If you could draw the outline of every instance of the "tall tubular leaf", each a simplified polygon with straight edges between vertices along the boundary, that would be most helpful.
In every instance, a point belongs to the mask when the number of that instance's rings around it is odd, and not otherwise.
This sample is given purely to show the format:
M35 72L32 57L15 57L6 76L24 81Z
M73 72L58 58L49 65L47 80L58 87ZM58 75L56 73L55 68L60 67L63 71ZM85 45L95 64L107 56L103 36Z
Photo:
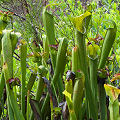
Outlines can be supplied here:
M44 86L44 82L43 81L42 76L40 76L37 88L37 90L36 94L35 99L39 101L42 94L43 90L44 87L41 87L41 85Z
M9 119L11 120L15 120L14 117L14 113L12 108L10 104L11 104L10 101L9 96L7 100L8 106L8 111Z
M48 71L47 70L44 66L40 65L42 66L39 66L39 72L41 75L39 77L39 81L37 87L37 91L35 96L35 100L38 100L39 101L43 91L44 86L44 82L42 78L42 77L46 76ZM41 86L42 86L42 87L41 88Z
M104 68L107 58L114 42L116 35L117 28L115 22L113 21L111 21L114 26L113 28L108 28L104 41L102 49L100 61L98 67L98 69L100 69ZM99 78L99 88L98 86L99 90L99 98L100 104L101 116L101 120L104 119L105 119L106 113L106 95L104 87L104 82L105 84L104 79L105 78ZM100 82L103 81L102 83Z
M7 95L8 103L9 104L8 107L12 107L12 109L13 112L16 119L17 118L19 120L24 120L24 118L20 110L19 111L19 107L16 100L15 99L14 93L13 92L11 88L10 90L9 82L6 82L13 77L13 66L12 51L12 47L10 37L10 31L6 31L4 34L3 38L2 39L2 43L3 59L3 68L6 84ZM7 108L10 110L11 108Z
M31 75L28 82L27 87L26 94L29 89L29 93L30 92L34 84L37 74L35 73L31 73Z
M58 78L60 73L61 75L64 71L66 62L66 54L67 50L68 42L66 38L62 38L64 39L60 40L60 42L57 55L56 61L56 65L54 74L52 82L54 85L57 81L57 77Z
M92 91L96 101L97 101L97 73L98 61L98 57L97 53L99 49L99 46L95 44L91 44L93 45L88 45L87 49L88 49L89 63L90 78L90 80Z
M72 21L76 29L75 31L76 33L76 38L75 43L78 48L79 59L80 65L80 70L84 73L85 77L85 87L86 97L90 110L91 116L92 114L93 119L97 119L97 114L94 108L95 108L95 104L94 101L95 101L93 96L90 84L88 73L88 67L86 59L86 52L85 37L85 32L86 32L89 22L89 21L85 19L89 19L90 21L91 13L89 12L87 12L81 15L82 16L72 18ZM88 22L87 24L86 22L87 22Z
M13 31L10 36L12 47L12 51L13 53L16 47L16 45L18 41L18 37Z
M58 78L60 77L58 76L62 77L59 75L62 75L64 71L66 62L66 54L67 50L68 42L66 38L64 38L60 40L60 42L57 55L56 61L56 65L54 75L52 81L52 83L51 83L54 89L54 92L56 92L58 86L58 89L60 92L62 87L63 89L63 82L57 80L63 80ZM62 85L59 85L60 84Z
M86 49L85 42L85 38L84 34L83 34L80 32L76 30L76 39L75 43L76 41L76 45L78 48L78 54L79 60L80 64L79 62L80 66L80 71L81 69L84 73L84 75L86 71L87 73L87 64L85 64L86 62Z
M96 112L97 115L98 113L98 107L97 102L98 104L97 97L98 90L97 83L97 67L98 67L97 63L98 59L97 60L98 57L97 52L99 48L99 46L95 44L91 44L93 45L90 45L86 48L88 48L89 61L89 65L90 77L90 82L93 94L95 101L95 108L94 108Z
M73 104L75 112L77 119L78 120L83 119L81 117L82 111L81 107L82 109L82 101L84 88L84 84L85 78L83 73L80 73L79 77L80 76L82 77L78 78L77 79L74 86L73 95Z
M27 44L24 42L23 41L20 47L20 51L21 65L21 74L22 72L21 82L22 86L21 87L21 109L24 116L25 118L25 93L26 95L25 91L26 93L25 89L26 75L26 64L27 50Z
M79 73L80 68L79 61L78 48L76 47L75 46L72 50L72 71L75 72L76 78L74 87L73 96L73 104L76 116L78 120L81 119L82 119L82 108L81 110L82 106L82 102L83 94L84 85L84 81L85 77L84 79L84 74L80 72Z
M55 45L55 40L54 25L54 21L53 16L46 11L46 9L44 9L43 12L43 21L44 25L47 38L49 46L50 45ZM53 67L53 70L55 70L56 60L56 55L54 50L50 48L50 54Z
M92 91L90 84L90 82L88 76L88 68L86 58L86 54L85 41L84 34L83 34L78 31L76 31L76 38L77 36L76 40L76 44L79 50L79 55L80 69L85 75L85 86L86 98L88 102L90 108L90 112L91 112L93 118L96 119L97 119L97 118L96 114L97 115L95 110L94 108L93 110L93 105L95 109L95 104L96 103L92 101L95 101L93 96Z
M112 23L114 26L114 28L108 28L107 31L104 41L103 45L102 50L101 56L98 68L100 69L104 68L107 58L111 49L115 39L116 35L117 27L116 28L116 24L113 20Z
M95 59L90 58L89 61L90 74L90 78L91 86L93 94L95 101L96 108L95 106L96 112L97 110L97 106L98 108L97 103L98 102L97 99L98 88L97 85L97 58Z
M74 47L72 50L72 71L75 72L77 78L78 76L78 70L80 70L80 66L79 63L80 65L79 59L78 55L79 57L78 52L78 47Z
M43 39L43 45L45 57L44 58L45 62L47 62L49 58L49 50L48 41L46 37L44 38Z
M10 36L10 32L6 32L3 37L2 40L2 44L3 58L3 62L9 63L7 64L11 67L9 68L10 72L10 76L9 79L12 78L13 74L12 71L13 73L13 66L12 68L13 63L11 62L13 62L12 58L11 43ZM7 98L8 106L8 112L11 120L13 117L13 112L10 102L9 95L7 96L8 100ZM2 76L1 80L3 80L1 82L3 83L1 88L1 91L3 86L4 88L5 82L5 80L3 79L5 79L3 75L5 75L5 73L3 73ZM6 51L10 50L9 51L9 52ZM6 87L7 89L7 86Z
M18 41L18 38L22 35L20 33L16 32L11 32L14 30L6 30L6 29L2 31L3 36L5 34L3 33L10 32L10 37L12 48L12 53L13 53L16 47L16 45Z
M59 77L59 74L60 76L63 72L65 67L66 59L66 54L67 50L68 42L66 38L63 38L60 42L57 55L56 61L56 65L54 74L53 78L51 82L52 87L53 85L54 91L55 93L57 89L56 87L56 83L59 87L58 82L59 81L57 81ZM46 98L43 104L41 111L42 114L44 114L46 106L48 105L49 97L48 93L46 97Z
M104 88L105 80L107 78L99 78L98 76L98 87L99 99L100 113L100 120L101 120L105 119L106 115L106 108L107 110L106 103L106 93Z
M6 64L7 62L8 67L9 65L8 70L11 72L9 72L11 79L13 76L13 64L12 51L12 46L10 36L10 31L6 31L6 33L4 33L4 35L2 39L2 46L3 56L3 60ZM9 54L8 55L8 53L9 53Z

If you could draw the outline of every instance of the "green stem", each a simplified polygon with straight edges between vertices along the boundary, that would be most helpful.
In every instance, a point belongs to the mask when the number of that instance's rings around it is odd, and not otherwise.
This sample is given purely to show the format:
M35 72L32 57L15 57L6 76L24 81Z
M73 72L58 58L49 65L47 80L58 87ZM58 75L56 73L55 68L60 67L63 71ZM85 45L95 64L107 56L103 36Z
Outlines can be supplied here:
M98 88L99 92L99 97L100 111L100 118L101 120L105 120L107 107L106 106L106 94L104 86L104 82L105 80L106 79L102 78L97 79L99 80Z
M92 91L94 97L95 103L95 108L94 108L96 112L96 117L98 114L98 99L97 101L98 97L97 99L98 88L97 85L98 87L97 80L97 60L99 59L95 58L95 59L90 58L89 61L90 75L90 79Z
M84 73L85 77L85 88L86 98L90 109L90 113L92 114L93 119L97 120L97 116L96 116L97 114L95 110L96 109L92 109L95 108L94 95L93 97L92 90L90 84L88 73L88 67L86 59L87 58L86 53L85 37L85 34L83 34L80 32L76 30L76 39L75 43L76 41L76 45L78 48L79 59L80 65L80 70Z
M3 94L3 90L5 86L5 82L4 75L3 70L2 73L0 81L0 102Z
M7 106L11 106L14 114L15 118L17 118L17 120L24 120L23 114L22 113L19 109L19 107L16 100L15 101L15 97L12 89L11 90L8 82L6 85L7 97L9 100L7 104L10 104ZM3 68L5 77L6 82L9 78L10 79L8 68L7 64L4 64Z
M21 74L22 72L21 82L22 86L21 87L21 110L25 118L25 93L26 95L25 91L26 93L25 89L26 75L26 64L27 50L27 45L26 44L22 44L20 47L20 51L21 65Z
M82 116L81 111L82 113L82 103L84 88L84 74L82 77L77 79L74 86L73 97L73 104L75 112L77 119L78 120L80 120L82 118L81 114Z
M35 73L31 73L31 75L28 82L27 87L26 94L29 89L30 92L34 84L37 74Z
M46 37L44 38L43 39L43 45L45 57L44 56L45 65L47 61L48 61L49 57L49 50L48 41Z
M30 95L30 91L28 89L27 96L27 120L29 120L29 103Z
M64 91L64 84L63 83L61 73L58 78L58 85L57 85L59 89L59 94L58 98L59 96L59 101L62 101L64 96L62 92Z
M96 101L97 99L97 61L98 59L97 58L95 59L90 58L89 61L90 75L91 89L92 87L93 94L95 98Z
M39 79L37 88L36 97L35 95L35 100L39 101L43 91L44 87L44 82L41 75L40 74Z
M8 110L9 120L15 120L14 117L14 113L11 106L9 96L7 99L8 106Z
M72 50L72 71L75 72L76 77L78 77L78 72L80 69L80 67L79 62L80 64L79 60L78 49L78 47L74 47Z
M75 72L76 78L77 79L73 82L76 84L74 84L73 99L73 103L76 116L78 120L80 120L82 117L82 108L81 110L82 106L82 102L84 87L84 75L78 72L79 69L80 71L80 66L78 60L79 62L78 48L76 47L75 46L72 50L72 71Z

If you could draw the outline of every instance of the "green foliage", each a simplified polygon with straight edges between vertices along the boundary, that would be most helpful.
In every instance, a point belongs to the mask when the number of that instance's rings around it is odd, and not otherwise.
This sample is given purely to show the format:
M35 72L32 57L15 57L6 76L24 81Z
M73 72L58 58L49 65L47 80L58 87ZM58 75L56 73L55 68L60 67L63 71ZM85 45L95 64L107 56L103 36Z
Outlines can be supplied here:
M97 120L100 116L101 120L108 118L110 116L110 120L115 119L115 120L120 119L119 114L119 102L118 95L120 90L115 87L119 85L119 81L114 81L114 87L105 83L105 82L113 85L110 80L115 73L119 72L120 65L120 60L119 56L120 52L119 48L120 44L119 40L120 28L120 20L119 1L105 0L101 2L97 3L96 0L86 2L86 5L82 2L74 0L51 0L47 1L43 0L27 0L21 1L11 0L13 1L6 0L2 0L0 7L1 10L0 15L0 55L1 59L0 92L0 115L1 119L9 117L10 120L17 119L22 119L33 120L34 118L39 119L68 119L72 120L93 119ZM109 107L106 104L106 93L110 98L110 102ZM118 80L119 78L119 74L112 78ZM107 116L108 108L111 115ZM68 115L66 108L66 102L68 106ZM18 79L20 84L16 84L18 81L14 81ZM7 97L5 95L5 89L6 87ZM7 105L7 109L3 108ZM16 8L20 9L18 12ZM9 13L8 10L12 10Z
M110 113L110 120L115 119L117 120L120 119L119 110L119 96L120 90L117 88L113 86L105 84L104 86L106 91L106 93L110 98L110 103L109 107Z

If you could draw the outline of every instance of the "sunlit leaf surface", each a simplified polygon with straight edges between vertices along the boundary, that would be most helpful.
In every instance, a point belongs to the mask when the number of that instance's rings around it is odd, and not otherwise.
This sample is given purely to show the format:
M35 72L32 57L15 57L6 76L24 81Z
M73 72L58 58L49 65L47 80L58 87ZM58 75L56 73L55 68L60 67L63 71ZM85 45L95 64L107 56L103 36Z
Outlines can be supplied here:
M120 89L117 88L113 86L108 84L104 84L104 86L106 93L110 98L111 102L113 102L117 99L119 94L120 94Z
M75 28L82 33L86 31L85 30L84 26L86 23L85 18L88 18L86 17L91 16L91 13L87 11L85 13L77 17L72 17L71 20L74 25Z

